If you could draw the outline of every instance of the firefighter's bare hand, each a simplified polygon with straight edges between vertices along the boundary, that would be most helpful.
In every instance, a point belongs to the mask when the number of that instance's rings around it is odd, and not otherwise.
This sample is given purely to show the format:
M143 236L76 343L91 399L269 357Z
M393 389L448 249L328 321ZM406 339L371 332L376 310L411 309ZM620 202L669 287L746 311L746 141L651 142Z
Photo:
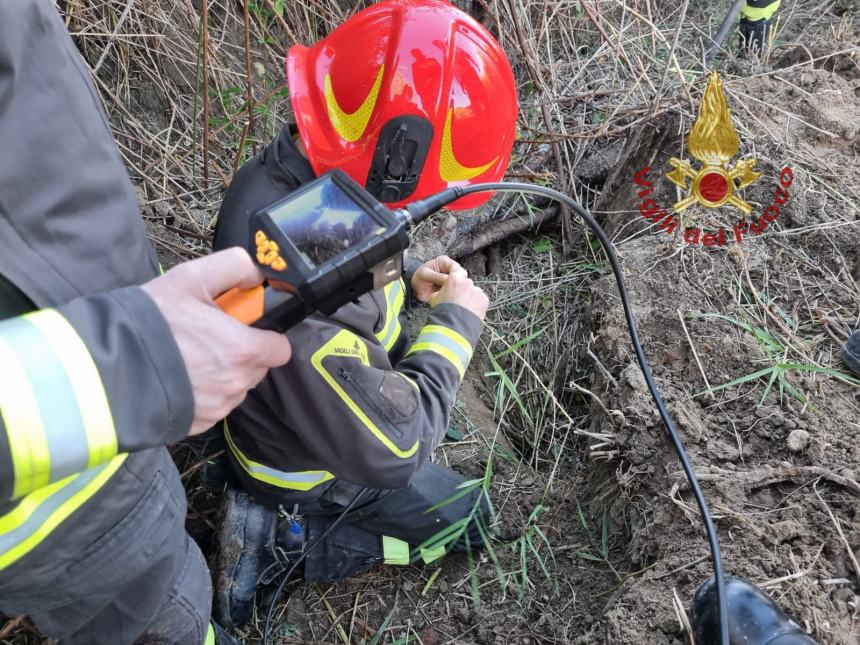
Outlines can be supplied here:
M429 303L433 295L437 293L445 283L451 270L461 266L448 256L443 255L423 263L414 273L411 280L412 292L415 298L421 302Z
M430 299L431 308L443 303L450 303L460 305L471 311L483 321L489 304L488 296L469 278L465 269L458 265L450 271L444 284Z
M264 376L269 368L282 365L290 359L291 349L285 334L251 328L237 321L221 311L213 299L233 287L250 288L261 283L263 278L246 252L239 248L232 248L178 266L144 285L143 289L152 297L169 325L185 363L192 386L195 406L191 434L201 433L224 417L244 399L248 390L254 387Z

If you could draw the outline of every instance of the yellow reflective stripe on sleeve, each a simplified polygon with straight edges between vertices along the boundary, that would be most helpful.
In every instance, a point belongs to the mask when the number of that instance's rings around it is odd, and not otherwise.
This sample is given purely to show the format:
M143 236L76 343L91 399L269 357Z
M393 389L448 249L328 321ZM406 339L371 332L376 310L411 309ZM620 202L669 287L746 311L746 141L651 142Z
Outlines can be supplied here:
M427 548L420 548L420 554L422 559L425 564L430 564L446 555L447 552L444 544L435 547Z
M741 9L741 15L751 21L757 21L761 19L770 19L779 7L781 1L777 0L766 7L754 7L745 2Z
M386 351L390 351L397 341L401 333L401 326L399 318L404 302L405 286L401 278L384 286L384 292L386 300L386 312L385 321L380 331L375 334L377 339Z
M212 624L210 623L208 626L207 632L204 645L216 645L215 634L214 629Z
M465 375L466 367L459 356L444 346L430 342L415 342L410 348L409 355L422 351L427 351L435 353L447 359L456 369L461 380Z
M51 484L23 498L16 508L0 518L0 570L4 569L31 551L75 511L94 495L116 472L125 460L128 455L122 454L115 457L109 462Z
M44 431L39 405L24 368L13 350L0 335L0 398L0 411L6 431L13 465L14 477L13 498L16 499L48 484L50 472L50 455Z
M344 329L339 332L330 340L313 354L311 361L313 366L349 409L374 436L394 454L401 458L409 458L415 454L419 446L418 439L408 450L402 450L395 445L383 431L379 429L360 407L353 401L336 380L324 367L323 360L328 357L349 357L358 359L365 366L370 366L366 345L363 340L353 333Z
M24 316L38 328L49 342L66 372L73 391L86 435L89 452L88 469L114 458L118 451L117 437L107 395L104 389L99 372L86 346L67 320L57 312L52 310L44 310Z
M302 491L308 491L334 478L333 474L327 471L310 471L284 472L254 461L249 458L238 448L233 439L226 421L224 421L224 435L229 449L245 472L254 479L281 488Z
M439 325L431 324L424 327L408 352L408 356L420 351L431 351L445 358L455 366L461 379L464 375L472 356L472 347L464 337L453 329Z
M14 473L13 497L18 498L52 482L58 481L112 459L118 452L117 438L107 397L97 368L86 346L68 321L54 310L43 310L0 322L0 338L3 342L4 364L10 366L0 378L0 408L11 448Z
M407 542L390 536L382 535L382 542L384 563L388 565L394 565L401 566L410 564L409 547Z
M462 350L470 359L473 351L472 347L466 339L461 334L450 328L439 325L431 324L423 326L419 336L427 334L440 334L459 346Z

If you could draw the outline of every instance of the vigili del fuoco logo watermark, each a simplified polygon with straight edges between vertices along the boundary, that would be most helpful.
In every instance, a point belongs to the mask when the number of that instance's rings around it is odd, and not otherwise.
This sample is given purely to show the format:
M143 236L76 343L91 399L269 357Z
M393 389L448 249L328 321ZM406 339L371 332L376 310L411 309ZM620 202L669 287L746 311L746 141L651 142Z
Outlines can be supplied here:
M730 229L721 227L706 229L696 226L684 228L683 238L686 243L708 246L723 246L730 241L741 242L745 236L761 234L780 216L780 208L788 203L790 196L789 189L793 181L793 171L787 166L781 169L772 202L757 217L753 212L753 205L741 198L738 191L758 181L762 174L755 170L756 160L751 157L740 159L732 165L732 160L738 155L739 142L720 79L715 71L710 75L698 113L689 135L688 152L698 163L698 167L686 159L670 158L669 163L673 169L664 176L688 194L672 205L672 209L664 208L651 197L654 184L647 179L652 167L641 168L634 176L634 184L638 187L639 211L643 217L655 223L669 235L682 223L680 213L694 204L711 209L728 207L739 210L742 214Z

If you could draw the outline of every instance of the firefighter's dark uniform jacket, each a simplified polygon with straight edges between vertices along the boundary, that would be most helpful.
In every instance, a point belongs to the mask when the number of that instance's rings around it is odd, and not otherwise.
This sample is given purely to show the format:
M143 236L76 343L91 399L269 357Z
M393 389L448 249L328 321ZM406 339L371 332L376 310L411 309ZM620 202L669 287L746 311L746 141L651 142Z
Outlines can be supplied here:
M81 608L73 602L86 594L83 578L77 590L57 584L55 598L45 592L73 566L86 573L84 555L96 564L109 529L134 524L142 514L129 515L152 489L153 477L172 466L164 445L186 435L193 417L193 396L187 373L169 328L153 301L137 286L159 274L158 264L140 218L136 198L92 82L53 4L44 0L0 1L0 299L0 542L0 611L28 611L40 626L66 638L93 618L98 607ZM87 642L123 642L129 625L112 624L113 637L80 637ZM168 481L176 509L184 514L184 499L177 475ZM115 575L132 570L141 554L132 554ZM68 608L49 619L47 606L65 603ZM108 588L116 581L113 575L87 583ZM151 603L142 601L136 608L148 620ZM43 597L24 600L29 589ZM153 613L165 598L155 597Z
M369 488L391 489L404 487L438 445L446 431L456 391L468 365L482 326L480 319L460 305L440 304L432 309L426 324L410 344L404 303L408 300L408 275L339 309L332 317L313 315L288 332L294 354L287 365L272 370L229 417L226 439L241 481L263 501L296 503L319 496L336 477ZM235 176L224 199L215 240L215 249L241 243L248 238L246 214L269 204L314 176L308 161L297 152L287 128L263 153L246 164Z

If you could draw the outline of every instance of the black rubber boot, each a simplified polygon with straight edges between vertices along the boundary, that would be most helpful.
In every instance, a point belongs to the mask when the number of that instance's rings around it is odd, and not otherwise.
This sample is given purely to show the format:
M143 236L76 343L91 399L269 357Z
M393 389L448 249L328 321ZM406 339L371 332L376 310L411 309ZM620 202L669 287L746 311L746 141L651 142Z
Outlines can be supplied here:
M293 565L300 557L305 547L306 535L302 519L285 511L283 507L279 507L276 531L274 542L273 558L268 567L262 572L258 581L260 585L266 585L275 584L280 575L291 570L295 573L303 573L300 564L293 570Z
M240 641L220 627L219 623L213 622L211 623L215 637L214 641L215 645L243 645Z
M303 519L294 515L289 515L285 513L281 513L278 524L276 543L280 555L291 562L303 552L306 542L306 534Z
M726 580L730 645L817 645L815 641L766 594L752 583L742 578L727 575ZM715 581L713 576L699 587L693 599L691 618L694 639L697 645L720 645L720 636Z
M208 459L200 470L200 481L212 495L221 495L229 485L237 485L234 478L226 455L222 454L221 455Z
M219 533L216 572L215 614L220 624L235 627L244 624L252 617L256 589L261 576L275 561L274 551L277 513L256 502L243 490L229 488L225 496L225 510L223 523Z
M763 18L753 22L742 16L739 23L739 41L740 55L745 56L753 52L760 56L768 41L768 35L771 21Z
M842 351L842 357L844 362L849 369L860 377L860 330L856 330L851 335L843 346Z

